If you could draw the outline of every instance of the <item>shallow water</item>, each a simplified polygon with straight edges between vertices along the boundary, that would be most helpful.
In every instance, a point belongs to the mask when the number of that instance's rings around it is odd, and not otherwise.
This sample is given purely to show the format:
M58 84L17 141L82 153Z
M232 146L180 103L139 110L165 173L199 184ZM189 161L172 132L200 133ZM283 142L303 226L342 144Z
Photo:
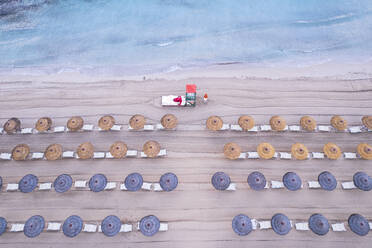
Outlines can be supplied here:
M225 1L187 0L128 0L124 1L106 0L25 0L21 1L3 0L0 3L0 70L2 74L20 68L36 74L78 71L82 73L117 74L143 74L157 72L164 72L221 63L247 63L262 65L300 65L317 64L330 61L341 62L363 63L372 59L372 1L368 0L357 1L333 0L328 1L318 0L299 1L289 0L248 1L244 0Z

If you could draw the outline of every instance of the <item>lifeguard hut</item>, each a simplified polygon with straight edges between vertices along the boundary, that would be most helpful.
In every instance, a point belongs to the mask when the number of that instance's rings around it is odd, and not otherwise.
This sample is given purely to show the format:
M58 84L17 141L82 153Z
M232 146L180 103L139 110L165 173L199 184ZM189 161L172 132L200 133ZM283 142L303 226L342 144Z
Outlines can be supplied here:
M196 85L194 84L187 84L186 87L186 99L185 97L186 102L186 106L190 106L194 107L196 104Z

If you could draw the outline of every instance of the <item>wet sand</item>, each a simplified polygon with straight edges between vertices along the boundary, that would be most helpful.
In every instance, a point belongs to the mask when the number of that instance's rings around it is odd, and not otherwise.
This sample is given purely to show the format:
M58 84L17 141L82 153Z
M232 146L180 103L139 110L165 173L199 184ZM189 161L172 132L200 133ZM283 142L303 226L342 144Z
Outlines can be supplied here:
M45 232L33 239L26 238L22 233L4 233L0 238L0 247L99 247L270 247L315 247L370 247L372 233L362 238L351 232L330 232L321 238L310 231L300 232L293 229L287 236L279 236L271 230L257 230L247 236L241 237L232 232L231 221L235 215L243 213L253 218L269 220L276 213L284 213L292 220L307 220L312 213L322 213L331 223L346 221L350 214L359 213L372 221L372 206L371 193L357 190L344 191L339 184L335 191L310 190L306 187L296 192L269 189L263 192L249 190L246 180L249 173L258 169L270 180L280 180L286 171L296 171L304 181L316 180L319 173L326 170L332 172L338 181L351 180L354 172L363 171L372 176L371 162L362 160L350 161L311 160L307 161L263 160L229 161L222 156L223 145L228 142L237 142L244 151L253 151L260 142L271 142L278 151L289 151L292 143L303 142L310 151L320 151L326 142L335 142L344 151L355 151L357 143L364 142L372 143L372 133L353 134L343 133L244 133L228 131L214 132L203 130L156 131L150 132L130 132L126 130L119 132L96 132L0 136L0 152L10 152L15 145L21 143L29 144L32 152L44 151L49 144L61 143L65 150L75 150L80 143L91 140L97 151L108 151L111 144L118 140L124 140L130 149L140 150L147 140L157 140L168 152L168 157L156 159L131 158L120 160L68 160L54 161L0 162L0 173L5 183L16 182L25 174L34 173L42 182L53 181L58 174L68 173L75 179L89 179L93 174L104 173L110 181L122 182L128 173L137 172L142 174L145 181L156 182L164 172L176 172L180 183L176 190L168 193L142 192L129 193L117 190L110 192L70 191L61 195L54 192L33 192L29 194L1 192L0 214L11 222L23 221L35 214L42 215L48 221L61 221L73 214L79 215L83 220L94 223L111 214L117 215L125 222L135 222L145 215L152 214L169 223L169 230L148 238L137 232L122 234L109 238L100 233L82 233L72 239L65 237L62 232L56 233ZM110 81L91 83L13 82L0 84L0 120L2 124L10 117L20 117L23 127L32 127L39 117L50 116L56 125L65 125L69 117L80 114L87 123L95 124L103 114L112 114L120 124L127 124L130 117L135 114L143 114L150 123L159 123L162 116L167 113L174 113L182 126L202 127L209 115L219 115L227 123L236 124L239 116L245 114L252 115L258 124L267 124L272 115L280 115L286 119L288 124L297 124L302 115L311 115L321 124L328 124L331 116L337 114L344 116L350 125L358 125L362 115L372 114L372 83L370 79L334 79L330 78L304 79L208 78L204 77L178 80ZM161 95L174 94L184 94L185 84L191 82L197 83L199 96L207 92L211 100L206 104L199 102L195 108L165 108L160 105ZM237 192L216 192L210 183L211 176L218 171L225 171L237 185Z

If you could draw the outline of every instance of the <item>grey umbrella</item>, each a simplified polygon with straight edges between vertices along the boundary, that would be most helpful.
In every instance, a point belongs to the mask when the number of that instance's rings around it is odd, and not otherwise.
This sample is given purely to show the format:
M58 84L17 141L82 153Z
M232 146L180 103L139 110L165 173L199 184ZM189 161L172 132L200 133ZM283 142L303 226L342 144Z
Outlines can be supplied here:
M98 192L103 191L107 184L107 178L102 174L96 174L90 178L89 182L89 186L90 190L94 192Z
M337 181L335 177L329 172L327 171L323 171L325 172L320 173L318 177L318 181L322 188L326 190L331 191L335 189L337 185Z
M164 191L170 191L174 190L177 186L178 184L178 180L177 176L173 173L166 173L162 175L159 182L161 187Z
M31 174L26 174L19 182L19 190L24 193L28 193L33 191L37 186L38 182L38 178L36 176Z
M302 182L300 177L294 172L287 172L283 177L283 183L284 185L288 190L295 191L301 188Z
M290 221L286 215L278 213L273 216L271 220L271 225L273 229L277 234L282 235L286 235L291 229L291 225Z
M64 221L62 229L64 234L68 237L72 237L70 238L77 236L81 231L83 226L83 222L81 218L78 216L74 215L69 217Z
M359 214L352 214L348 219L348 223L351 230L355 233L361 236L363 236L367 235L370 229L369 224L366 218Z
M146 236L152 236L156 234L159 230L160 226L160 222L158 218L156 216L150 215L145 217L144 217L140 220L139 227L142 234Z
M328 233L330 227L329 224L328 220L322 215L320 214L313 214L309 219L308 223L310 228L315 234L320 235L324 235Z
M141 175L142 174L136 173L130 173L125 179L124 183L127 190L132 191L136 191L140 190L143 184L143 179Z
M26 222L24 226L24 232L25 236L30 237L28 238L33 238L39 235L43 230L45 226L45 222L43 217L39 215L35 215L35 216L30 217Z
M353 175L353 181L355 185L355 186L361 190L366 191L370 191L372 188L372 181L371 177L369 177L366 173L362 172L358 172Z
M102 221L101 226L102 231L105 235L110 237L114 236L120 231L121 227L121 223L120 219L117 216L111 215L109 216L108 216Z
M59 193L63 193L67 191L71 188L72 184L72 179L70 175L66 174L61 174L63 175L60 175L55 179L54 184L55 191Z
M7 226L7 222L5 218L1 217L0 218L0 235L2 235L6 230Z
M220 190L224 190L228 188L230 184L231 181L229 176L226 173L222 172L216 172L213 176L211 180L212 184L213 185L215 189Z
M262 190L265 188L266 184L266 179L264 175L261 173L256 171L251 173L250 173L247 179L247 181L249 185L252 189L257 191Z
M251 219L247 216L243 214L238 214L240 215L235 216L232 221L232 228L236 234L237 233L240 236L244 236L249 234L252 230L252 224Z

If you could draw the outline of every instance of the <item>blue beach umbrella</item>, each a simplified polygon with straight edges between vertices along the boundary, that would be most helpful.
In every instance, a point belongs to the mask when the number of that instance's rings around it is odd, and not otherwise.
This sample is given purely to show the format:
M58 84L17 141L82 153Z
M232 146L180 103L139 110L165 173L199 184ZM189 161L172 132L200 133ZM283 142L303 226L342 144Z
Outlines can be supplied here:
M237 234L240 236L244 236L249 234L252 230L252 224L251 219L247 216L243 214L238 214L240 215L235 216L232 221L232 228L236 234Z
M288 190L295 191L301 188L302 183L301 179L296 173L292 172L287 172L283 177L283 183L284 185Z
M159 230L160 226L160 222L158 218L156 216L150 215L145 217L144 217L140 220L139 227L142 234L146 236L152 236L156 234Z
M143 184L143 179L141 175L142 174L136 173L130 173L125 179L124 183L127 190L132 191L136 191L140 190Z
M226 173L222 172L216 172L213 176L211 180L212 184L213 185L215 189L220 190L226 190L229 186L231 181L229 176Z
M90 190L94 192L98 192L103 191L107 184L107 178L102 174L96 174L90 178L89 182L89 186Z
M45 222L43 217L39 215L35 215L35 216L30 217L26 222L24 226L24 232L25 236L30 237L28 238L33 238L39 235L43 230L45 226Z
M178 184L178 180L177 176L173 173L166 173L162 175L159 182L161 187L164 191L170 191L174 190L177 186Z
M0 218L0 235L2 235L6 230L7 226L7 222L5 218L1 217Z
M337 185L337 181L335 177L329 172L327 171L323 171L325 172L320 173L318 177L318 181L321 186L324 190L331 191L335 189Z
M64 234L68 237L72 237L70 238L77 236L81 231L83 226L83 222L81 218L78 216L74 215L69 217L64 221L62 229Z
M291 229L291 225L290 221L286 215L278 213L273 216L271 220L271 224L272 228L277 234L282 235L286 235Z
M366 191L370 191L372 188L372 181L371 177L369 177L366 173L362 172L358 172L353 175L353 181L355 186L361 190Z
M266 185L266 179L264 175L261 173L256 171L251 173L250 173L247 179L247 181L251 189L252 188L254 190L259 191L264 189Z
M121 227L121 223L120 219L117 216L111 215L109 216L108 216L102 221L101 226L102 231L105 235L110 237L114 236L120 231Z
M37 186L38 182L38 178L36 176L31 174L26 174L19 182L19 190L24 193L28 193L33 191Z
M315 234L320 235L324 235L328 233L330 227L329 224L328 220L322 215L320 214L314 214L309 218L308 223L310 228Z
M70 175L66 174L61 174L63 175L60 175L55 179L54 184L55 191L59 193L63 193L67 191L71 188L72 184L72 179Z
M359 214L352 214L348 219L348 223L351 230L358 235L363 236L367 235L370 229L369 224L366 218Z

